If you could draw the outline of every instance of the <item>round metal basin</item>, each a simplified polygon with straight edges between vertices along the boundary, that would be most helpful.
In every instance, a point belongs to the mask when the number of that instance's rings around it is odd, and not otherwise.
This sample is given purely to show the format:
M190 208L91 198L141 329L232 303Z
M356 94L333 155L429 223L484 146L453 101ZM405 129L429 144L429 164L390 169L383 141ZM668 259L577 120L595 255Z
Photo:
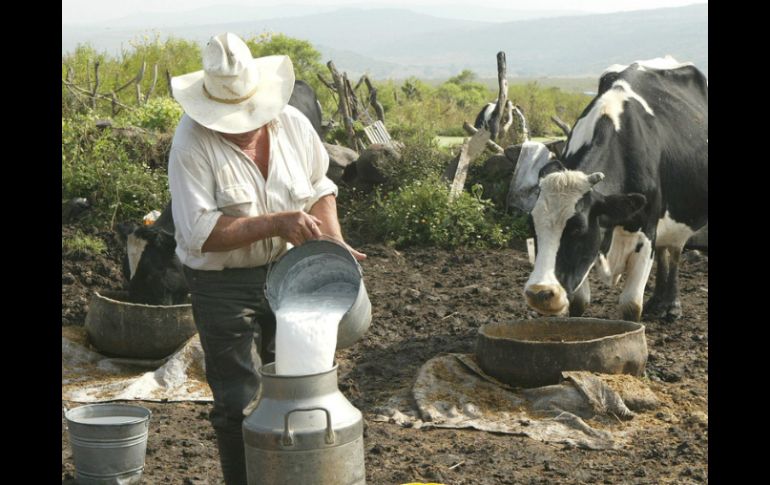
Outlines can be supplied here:
M560 383L562 371L588 371L612 374L642 375L648 356L644 325L633 322L584 318L542 318L501 324L485 324L479 330L476 348L477 361L484 372L509 385L523 387L536 387Z
M169 305L148 305L127 302L128 294L123 291L94 292L85 321L85 328L91 342L100 352L110 355L147 359L158 359L168 356L196 333L191 304Z

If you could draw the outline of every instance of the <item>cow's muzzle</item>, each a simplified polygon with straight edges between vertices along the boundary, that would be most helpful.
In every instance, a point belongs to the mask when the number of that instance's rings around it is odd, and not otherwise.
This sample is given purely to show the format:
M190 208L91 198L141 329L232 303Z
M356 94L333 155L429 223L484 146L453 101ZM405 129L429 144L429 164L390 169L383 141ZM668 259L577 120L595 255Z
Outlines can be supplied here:
M532 285L524 289L524 295L527 303L531 308L544 315L559 315L568 312L569 303L564 289L556 285Z

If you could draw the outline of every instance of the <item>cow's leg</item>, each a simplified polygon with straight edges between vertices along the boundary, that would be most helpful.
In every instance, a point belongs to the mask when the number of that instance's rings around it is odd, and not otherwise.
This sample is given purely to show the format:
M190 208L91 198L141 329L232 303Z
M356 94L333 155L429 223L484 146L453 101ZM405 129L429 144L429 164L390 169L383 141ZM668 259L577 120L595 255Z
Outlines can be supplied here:
M660 311L660 307L663 300L663 296L664 290L667 286L667 281L669 277L669 252L667 247L656 247L655 259L657 264L655 285L653 290L653 294L644 307L644 315L655 315Z
M668 321L672 321L680 318L682 314L681 303L679 299L678 278L678 270L682 247L667 247L665 248L660 248L659 255L657 259L658 264L655 289L651 298L645 306L644 314L649 317Z
M641 317L644 291L652 265L652 252L651 241L644 236L637 247L629 256L626 265L626 271L627 277L625 285L619 299L619 307L620 319L632 321L640 321Z
M582 316L590 302L591 295L590 290L590 284L588 278L586 278L569 299L569 317L578 317Z

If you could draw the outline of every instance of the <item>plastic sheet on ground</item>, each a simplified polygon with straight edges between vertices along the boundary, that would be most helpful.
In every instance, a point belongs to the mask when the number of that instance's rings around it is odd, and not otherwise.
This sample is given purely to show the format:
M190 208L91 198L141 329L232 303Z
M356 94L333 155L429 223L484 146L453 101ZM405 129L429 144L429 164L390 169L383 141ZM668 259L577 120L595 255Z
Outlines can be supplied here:
M420 368L410 396L393 396L386 405L376 410L374 420L392 422L406 427L469 428L499 433L523 435L545 442L560 443L588 449L617 449L627 442L632 434L645 426L645 420L636 418L642 413L658 406L658 400L653 392L640 380L628 375L610 375L587 372L563 372L564 380L559 384L529 389L513 388L485 374L478 366L472 354L446 354L431 359Z
M82 327L62 327L62 400L87 403L121 400L162 401L214 401L211 392L205 379L203 351L197 334L170 356L164 359L152 361L147 360L106 357L88 347L85 331Z

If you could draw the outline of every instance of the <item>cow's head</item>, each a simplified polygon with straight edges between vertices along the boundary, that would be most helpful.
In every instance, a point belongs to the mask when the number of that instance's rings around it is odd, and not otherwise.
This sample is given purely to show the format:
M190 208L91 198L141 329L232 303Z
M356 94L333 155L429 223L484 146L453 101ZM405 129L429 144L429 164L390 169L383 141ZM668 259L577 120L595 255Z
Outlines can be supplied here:
M592 189L605 176L600 172L588 174L578 171L566 170L557 160L549 163L540 171L539 194L531 213L536 233L538 250L534 268L525 286L524 295L529 306L544 315L564 315L569 307L569 298L583 283L598 254L601 243L601 233L600 226L611 227L622 223L644 207L647 198L640 194L628 194L604 196Z

